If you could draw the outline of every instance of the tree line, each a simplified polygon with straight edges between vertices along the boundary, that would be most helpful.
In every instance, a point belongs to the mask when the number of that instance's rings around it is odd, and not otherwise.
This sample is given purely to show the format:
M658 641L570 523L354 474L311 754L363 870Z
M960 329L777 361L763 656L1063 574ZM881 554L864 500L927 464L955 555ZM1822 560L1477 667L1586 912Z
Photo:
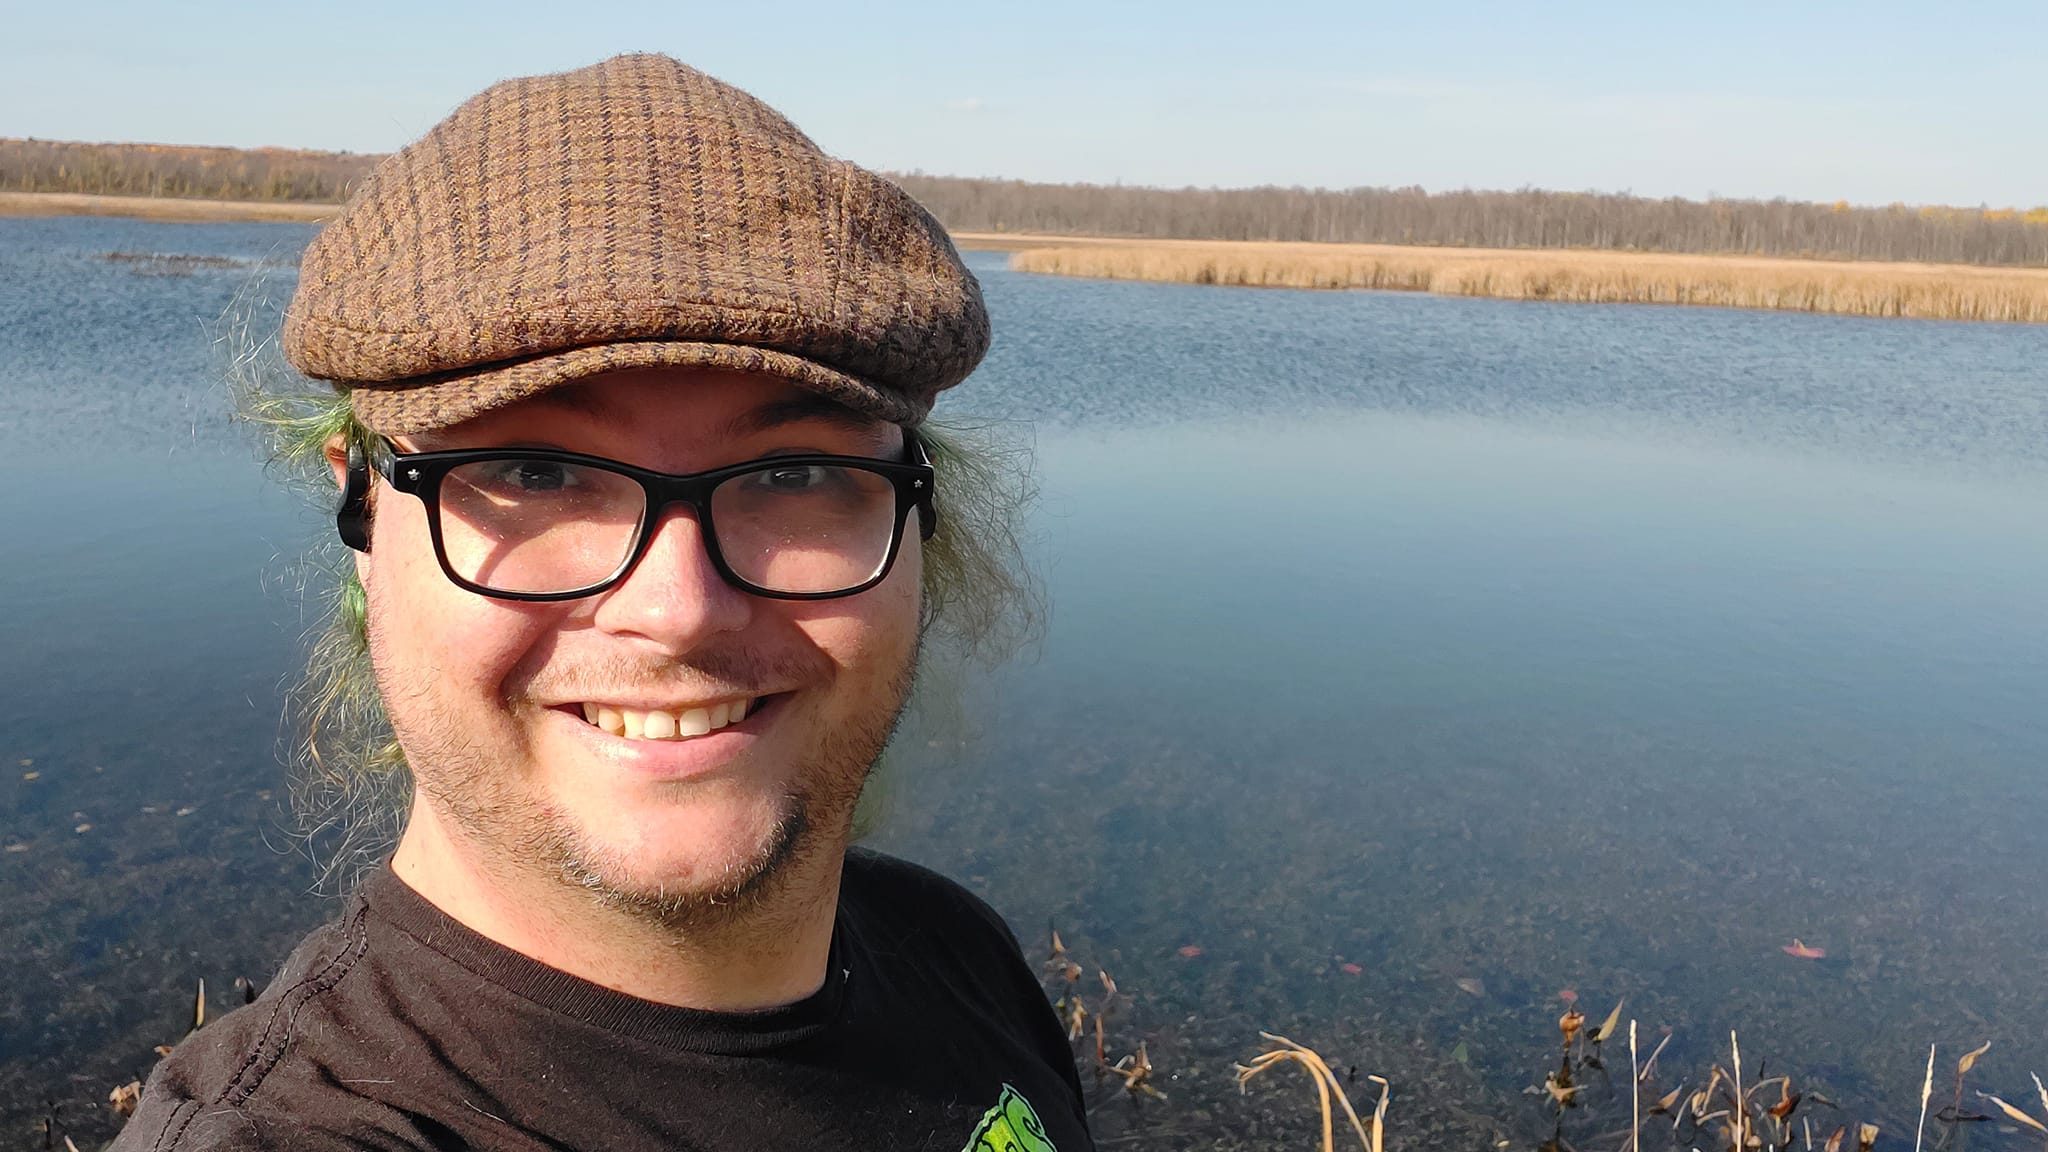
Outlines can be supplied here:
M1695 200L1536 190L1431 192L1415 187L1330 190L1280 187L1217 189L1047 183L939 176L913 171L892 176L952 230L1160 238L1381 243L1431 246L1718 253L2048 267L2048 211L1725 199ZM0 190L261 200L340 201L383 157L366 154L0 139Z
M374 166L381 156L282 149L248 149L140 144L102 144L0 138L0 191L45 192L235 200L337 202Z
M1154 238L1340 242L1527 249L1590 249L1739 254L1996 265L2048 265L2048 207L2029 211L1903 206L1871 207L1778 200L1694 200L1535 190L1430 192L1416 187L1331 190L1295 188L1179 189L958 178L909 173L894 178L955 231L1085 234Z

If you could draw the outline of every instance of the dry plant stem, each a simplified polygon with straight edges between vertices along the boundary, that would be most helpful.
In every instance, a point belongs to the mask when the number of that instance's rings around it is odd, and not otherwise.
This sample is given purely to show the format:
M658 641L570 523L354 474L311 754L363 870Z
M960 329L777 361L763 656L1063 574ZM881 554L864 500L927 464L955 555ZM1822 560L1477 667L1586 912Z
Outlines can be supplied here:
M1669 1042L1672 1034L1667 1032L1662 1038L1639 1073L1638 1082L1646 1081L1653 1073L1659 1056Z
M1641 1109L1640 1067L1637 1060L1637 1022L1631 1018L1629 1025L1629 1037L1631 1058L1632 1084L1632 1124L1630 1142L1630 1152L1640 1152Z
M1253 1059L1251 1065L1240 1068L1238 1078L1241 1089L1255 1074L1282 1063L1291 1062L1300 1064L1309 1070L1318 1090L1322 1125L1322 1139L1324 1152L1334 1152L1334 1138L1333 1115L1331 1111L1329 1085L1315 1070L1313 1064L1298 1053L1283 1049L1265 1053Z
M1373 1127L1369 1134L1349 1101L1342 1084L1319 1054L1308 1048L1282 1036L1261 1031L1262 1038L1281 1046L1254 1057L1249 1066L1238 1066L1237 1079L1241 1088L1257 1074L1280 1063L1298 1063L1308 1070L1317 1083L1323 1126L1324 1152L1334 1152L1334 1117L1329 1106L1333 1091L1366 1152L1381 1152L1389 1087L1387 1081L1377 1075L1368 1078L1382 1086L1381 1098L1375 1110Z
M1932 1078L1935 1058L1936 1046L1930 1045L1926 1074L1921 1095L1921 1109L1916 1133L1915 1152L1920 1152L1924 1134L1924 1124L1927 1112L1927 1107L1931 1094Z
M1733 1070L1733 1086L1735 1106L1733 1145L1734 1152L1745 1152L1748 1121L1747 1098L1742 1088L1741 1063L1737 1034L1731 1030L1731 1046Z

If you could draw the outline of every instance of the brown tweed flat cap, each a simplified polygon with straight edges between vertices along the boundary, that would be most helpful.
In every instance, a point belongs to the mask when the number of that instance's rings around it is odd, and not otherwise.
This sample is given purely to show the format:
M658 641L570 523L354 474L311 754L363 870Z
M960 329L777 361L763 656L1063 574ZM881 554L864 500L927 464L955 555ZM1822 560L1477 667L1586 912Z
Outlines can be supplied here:
M645 366L699 366L775 374L888 421L910 425L925 418L938 391L964 380L985 353L991 332L978 285L938 223L898 187L852 164L828 157L784 118L747 94L664 56L632 54L572 72L500 82L473 98L420 139L385 160L307 250L283 330L285 356L302 373L348 387L357 413L378 431L397 435L442 427L595 372Z

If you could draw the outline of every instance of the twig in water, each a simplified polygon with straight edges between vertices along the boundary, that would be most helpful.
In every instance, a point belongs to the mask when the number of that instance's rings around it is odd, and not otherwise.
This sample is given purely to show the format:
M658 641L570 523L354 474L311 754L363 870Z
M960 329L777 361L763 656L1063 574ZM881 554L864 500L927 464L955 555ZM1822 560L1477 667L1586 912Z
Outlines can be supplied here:
M1653 1074L1659 1056L1672 1037L1672 1033L1667 1031L1639 1073L1638 1083L1645 1081Z

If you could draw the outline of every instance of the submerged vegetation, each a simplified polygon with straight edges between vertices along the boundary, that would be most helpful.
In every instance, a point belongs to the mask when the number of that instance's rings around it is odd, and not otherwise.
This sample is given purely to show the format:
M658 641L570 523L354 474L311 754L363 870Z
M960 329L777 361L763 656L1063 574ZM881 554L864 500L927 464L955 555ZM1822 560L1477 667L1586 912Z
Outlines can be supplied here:
M1102 241L1020 246L1010 257L1012 269L1035 273L1232 286L1417 291L1446 295L1588 303L1680 304L1923 319L2048 322L2048 269L1994 269L1966 266L1579 251L1564 252L1357 245L1258 243L1214 241Z

